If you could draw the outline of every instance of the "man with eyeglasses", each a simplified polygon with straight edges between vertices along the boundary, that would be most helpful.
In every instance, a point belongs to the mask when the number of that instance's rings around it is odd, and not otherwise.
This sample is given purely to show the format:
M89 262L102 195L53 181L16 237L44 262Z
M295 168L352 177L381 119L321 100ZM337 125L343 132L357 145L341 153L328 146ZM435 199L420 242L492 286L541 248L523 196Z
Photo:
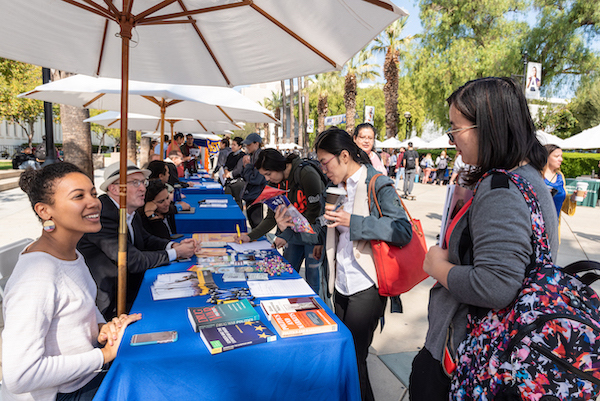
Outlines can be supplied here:
M167 264L171 261L192 257L195 253L196 244L193 239L186 239L178 243L154 236L144 229L140 217L135 210L144 205L146 188L150 171L140 169L132 163L128 161L127 174L127 225L128 229L127 262L128 271L127 284L126 313L130 310L139 289L144 273L147 269ZM102 228L99 232L85 234L77 245L77 249L84 257L98 288L96 302L99 309L107 321L116 316L117 292L117 270L119 207L119 162L106 167L104 174L105 181L99 187L107 193L98 197L103 205L100 217Z

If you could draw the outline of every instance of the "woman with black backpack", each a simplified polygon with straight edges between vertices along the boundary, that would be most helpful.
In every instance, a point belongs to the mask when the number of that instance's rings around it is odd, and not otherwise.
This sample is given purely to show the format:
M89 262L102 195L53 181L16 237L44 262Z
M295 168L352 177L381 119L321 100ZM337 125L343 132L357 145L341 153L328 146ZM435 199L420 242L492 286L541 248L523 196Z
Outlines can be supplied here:
M322 209L322 196L325 186L323 175L319 172L317 162L313 162L299 158L296 154L291 154L286 158L278 151L274 149L265 149L260 153L254 167L265 177L269 184L288 191L287 196L290 201L307 220L310 224L314 224ZM316 293L319 294L319 279L320 261L312 257L314 245L308 245L302 242L301 238L290 227L282 231L278 229L274 245L279 248L287 245L283 255L298 272L304 259L305 263L306 275L306 280ZM256 240L267 233L276 226L275 213L269 209L266 216L259 225L248 234L241 235L244 242Z

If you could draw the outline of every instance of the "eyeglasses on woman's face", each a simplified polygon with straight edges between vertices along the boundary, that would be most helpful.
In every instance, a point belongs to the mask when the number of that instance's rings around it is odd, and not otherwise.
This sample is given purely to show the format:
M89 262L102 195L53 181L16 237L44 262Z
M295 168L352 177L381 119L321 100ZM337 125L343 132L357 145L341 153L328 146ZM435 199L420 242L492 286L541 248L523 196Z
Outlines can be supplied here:
M325 172L327 171L327 164L331 162L336 156L334 155L326 161L324 162L320 162L320 166L324 173Z
M473 125L471 126L462 128L450 129L447 130L446 133L448 136L451 142L455 142L455 138L454 134L470 129L477 128L477 125Z

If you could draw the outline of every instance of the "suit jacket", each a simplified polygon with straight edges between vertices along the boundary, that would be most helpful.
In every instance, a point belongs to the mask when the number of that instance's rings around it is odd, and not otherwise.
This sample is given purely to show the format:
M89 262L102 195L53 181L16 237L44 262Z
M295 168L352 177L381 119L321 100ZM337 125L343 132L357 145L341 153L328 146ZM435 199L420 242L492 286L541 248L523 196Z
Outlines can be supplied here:
M101 220L102 228L99 232L84 234L76 247L82 254L98 287L96 302L100 311L108 321L116 316L117 294L117 280L118 272L117 265L119 210L115 204L105 193L99 197L102 203ZM147 269L167 264L169 263L169 258L165 248L170 241L150 234L144 229L140 216L136 213L132 222L134 233L134 243L131 242L131 238L128 234L127 257L127 287L126 310L128 313L140 287L144 273Z

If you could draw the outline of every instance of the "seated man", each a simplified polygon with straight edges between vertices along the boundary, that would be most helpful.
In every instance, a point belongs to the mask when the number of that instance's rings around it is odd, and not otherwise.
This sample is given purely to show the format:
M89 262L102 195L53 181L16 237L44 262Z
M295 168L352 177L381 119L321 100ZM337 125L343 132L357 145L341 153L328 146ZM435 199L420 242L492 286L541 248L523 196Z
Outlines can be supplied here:
M12 165L14 169L19 169L24 170L30 168L36 169L40 168L40 163L36 161L36 157L33 154L31 147L26 147L22 152L16 155L12 161Z
M183 155L179 149L175 149L170 152L168 158L164 160L169 170L168 184L172 186L178 185L184 188L190 186L185 182L180 181L178 175L178 169L183 163Z
M147 179L150 173L148 170L142 170L130 163L127 172L127 217L128 233L127 256L127 289L126 310L129 311L139 289L144 272L148 269L167 264L179 258L189 258L195 254L196 242L192 239L187 239L177 243L151 235L143 227L140 216L135 213L136 209L144 205ZM99 197L102 204L101 218L102 228L99 232L85 234L78 243L77 248L82 254L98 287L96 302L99 309L107 321L116 316L117 294L117 270L119 210L119 163L114 163L106 168L104 175L105 180L99 188L107 192Z

